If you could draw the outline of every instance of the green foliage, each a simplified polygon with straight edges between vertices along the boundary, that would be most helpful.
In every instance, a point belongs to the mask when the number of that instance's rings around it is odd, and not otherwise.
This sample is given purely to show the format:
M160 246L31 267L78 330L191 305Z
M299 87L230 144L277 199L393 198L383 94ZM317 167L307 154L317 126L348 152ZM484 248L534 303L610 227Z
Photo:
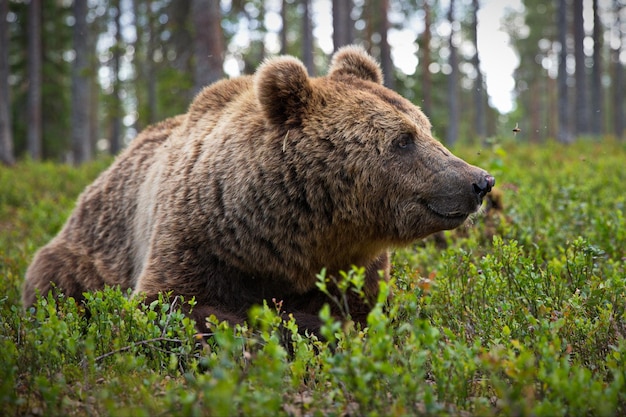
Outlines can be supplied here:
M45 415L459 415L613 416L626 413L626 256L624 143L580 142L568 147L550 143L540 148L498 142L476 154L460 148L456 153L496 174L505 209L476 216L471 227L443 233L443 240L430 239L394 253L393 281L381 285L381 293L364 330L331 317L328 305L320 313L325 341L300 335L292 318L282 321L280 299L252 309L248 325L233 327L209 317L211 338L197 338L193 324L178 308L194 301L165 297L147 306L115 287L87 295L84 306L62 296L41 298L37 308L23 312L19 300L23 273L35 250L58 231L80 192L109 161L100 162L79 168L25 161L10 169L0 168L0 399L4 415L40 414ZM354 268L337 278L336 286L357 293L363 284L363 269ZM317 285L323 291L329 278L322 270ZM345 304L340 295L328 303Z

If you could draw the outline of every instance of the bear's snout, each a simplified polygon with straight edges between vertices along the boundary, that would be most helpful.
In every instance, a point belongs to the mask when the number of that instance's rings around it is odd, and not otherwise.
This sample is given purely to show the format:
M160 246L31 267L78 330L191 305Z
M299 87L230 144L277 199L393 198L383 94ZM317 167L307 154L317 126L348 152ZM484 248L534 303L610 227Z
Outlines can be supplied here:
M490 192L495 184L495 178L488 174L484 174L478 182L472 184L474 192L478 195L478 197L482 199L486 194Z

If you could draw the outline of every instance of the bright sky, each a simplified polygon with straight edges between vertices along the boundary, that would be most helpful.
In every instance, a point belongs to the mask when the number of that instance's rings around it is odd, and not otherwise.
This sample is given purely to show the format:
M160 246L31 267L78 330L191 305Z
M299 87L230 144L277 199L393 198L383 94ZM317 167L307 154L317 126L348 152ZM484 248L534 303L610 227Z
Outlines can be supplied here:
M507 9L518 9L522 8L520 0L482 0L478 16L478 47L482 70L491 104L504 114L513 110L513 99L512 94L514 86L513 73L518 64L518 58L509 44L509 36L502 29L502 20ZM418 53L415 41L419 33L423 31L424 25L423 16L418 15L407 17L399 10L391 11L389 18L394 22L402 23L403 30L390 29L388 39L392 49L392 58L396 67L407 74L414 74L418 63ZM313 0L314 36L320 48L327 54L331 54L333 50L332 33L332 17L331 0ZM264 40L269 53L279 53L279 42L277 34L282 25L279 14L281 2L274 0L266 2L265 24L269 32ZM225 62L225 70L231 76L239 74L239 63L232 57ZM434 29L441 38L449 36L450 26L445 19ZM239 31L234 40L238 44L245 45L250 42L248 31ZM449 0L441 0L440 5L444 13L449 8ZM447 72L445 66L435 65L430 70ZM461 41L460 48L471 46L466 39Z
M519 60L509 43L509 35L502 30L502 19L507 9L521 9L521 0L484 0L478 14L478 48L481 61L481 68L485 76L485 80L492 105L499 109L503 114L513 110L513 99L512 94L514 87L513 71L519 65Z
M482 70L492 105L504 113L510 112L513 108L512 92L514 87L513 72L518 64L518 58L509 44L509 36L502 29L502 19L507 9L518 9L522 6L520 0L482 0L478 16L478 47ZM416 33L423 31L423 21L419 18L414 18L407 26L416 29L391 30L388 37L390 43L392 47L392 59L398 68L408 74L413 74L418 63L417 51L415 43ZM332 21L331 2L327 0L318 0L313 2L313 17L315 21L314 35L322 49L327 53L331 54L333 49L332 38ZM443 36L449 34L449 26L444 25L439 28L434 28ZM443 0L440 5L444 11L448 8L448 0ZM405 19L406 17L397 14L389 17L393 19Z

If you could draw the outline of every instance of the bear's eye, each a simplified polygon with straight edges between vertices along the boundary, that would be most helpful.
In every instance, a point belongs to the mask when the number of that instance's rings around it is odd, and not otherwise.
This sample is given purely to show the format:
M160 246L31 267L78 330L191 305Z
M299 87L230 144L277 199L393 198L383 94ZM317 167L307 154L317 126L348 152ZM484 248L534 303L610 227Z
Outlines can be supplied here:
M404 151L412 149L414 146L414 142L413 137L411 134L405 133L399 136L395 141L395 145L398 150L400 150Z

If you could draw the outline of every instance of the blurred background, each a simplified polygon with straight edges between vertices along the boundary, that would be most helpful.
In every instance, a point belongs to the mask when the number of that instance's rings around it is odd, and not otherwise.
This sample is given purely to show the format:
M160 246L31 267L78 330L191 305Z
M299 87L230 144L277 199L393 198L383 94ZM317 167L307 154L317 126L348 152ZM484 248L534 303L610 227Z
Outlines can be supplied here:
M624 128L624 82L626 15L623 0L262 0L251 1L231 0L0 0L0 160L8 165L21 158L48 159L79 164L104 153L116 154L146 125L183 112L200 89L218 79L250 73L268 56L287 53L301 58L312 76L324 75L332 52L344 44L359 43L381 62L386 85L420 106L433 122L435 135L447 145L484 145L493 137L508 137L517 141L539 142L553 140L567 143L579 138L623 138Z

